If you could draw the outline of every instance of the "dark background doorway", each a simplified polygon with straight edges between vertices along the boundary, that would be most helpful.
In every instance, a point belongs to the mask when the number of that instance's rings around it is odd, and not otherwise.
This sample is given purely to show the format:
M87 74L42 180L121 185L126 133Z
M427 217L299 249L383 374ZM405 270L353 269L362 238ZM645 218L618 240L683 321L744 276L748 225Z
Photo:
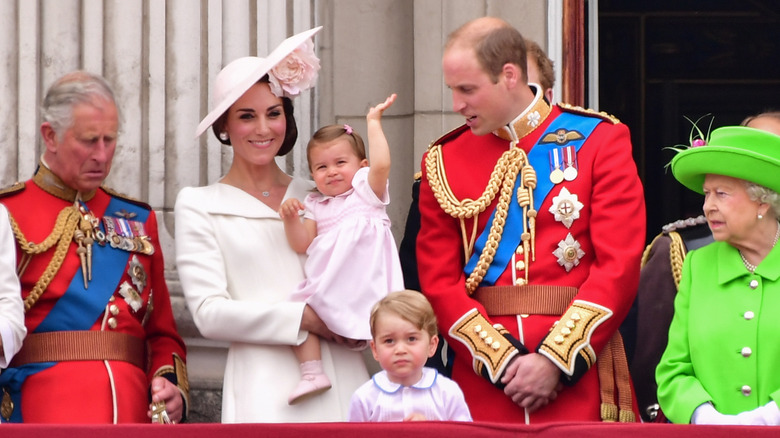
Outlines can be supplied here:
M701 214L702 197L682 187L665 167L674 153L663 148L687 143L692 126L684 117L695 120L707 114L712 114L712 128L738 124L747 116L770 110L780 110L780 0L657 0L647 1L625 0L599 0L599 109L615 115L631 129L635 157L645 188L648 226L647 239L652 239L665 223ZM709 125L709 117L701 128L704 132Z

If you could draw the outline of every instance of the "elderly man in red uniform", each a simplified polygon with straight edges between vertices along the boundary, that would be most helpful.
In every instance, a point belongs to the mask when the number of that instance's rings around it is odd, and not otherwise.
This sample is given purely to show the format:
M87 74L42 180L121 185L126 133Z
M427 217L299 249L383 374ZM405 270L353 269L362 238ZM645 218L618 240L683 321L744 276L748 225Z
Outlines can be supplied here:
M112 90L101 77L84 72L72 72L57 80L48 91L43 104L41 132L46 147L34 178L3 191L0 200L7 206L17 244L17 271L20 277L28 334L20 351L0 377L2 392L2 421L41 423L90 423L179 422L185 413L188 394L184 344L177 332L163 271L163 255L159 244L156 217L148 205L122 196L101 185L110 169L119 131L118 112Z
M645 211L642 188L636 171L627 127L609 116L562 105L550 106L538 88L527 84L525 44L519 32L501 19L484 17L466 24L449 36L443 58L444 79L452 93L454 110L466 117L466 124L436 140L423 157L420 196L421 228L416 244L422 290L430 300L455 352L452 377L461 385L475 420L530 423L561 421L635 421L637 412L621 342L617 331L636 294L640 258L645 238Z

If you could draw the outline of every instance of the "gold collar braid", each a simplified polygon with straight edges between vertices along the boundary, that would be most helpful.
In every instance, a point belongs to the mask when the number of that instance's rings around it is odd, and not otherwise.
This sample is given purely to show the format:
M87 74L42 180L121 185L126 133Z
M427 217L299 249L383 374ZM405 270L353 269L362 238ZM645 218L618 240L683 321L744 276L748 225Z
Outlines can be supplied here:
M523 209L524 223L528 223L528 231L524 232L522 237L526 262L526 282L528 275L528 252L533 251L536 212L533 208L533 190L536 186L536 174L529 164L526 152L513 142L512 147L502 154L491 174L487 187L478 199L457 199L452 191L447 179L441 152L441 145L436 145L430 148L426 157L426 168L428 181L441 208L451 216L460 220L464 251L465 263L470 258L477 235L477 216L487 208L496 196L500 192L494 220L491 226L488 239L484 247L474 270L466 281L467 293L472 294L482 280L494 258L496 250L501 239L517 176L521 174L521 181L518 190L517 197L519 204ZM465 222L466 218L474 218L471 237L467 236Z

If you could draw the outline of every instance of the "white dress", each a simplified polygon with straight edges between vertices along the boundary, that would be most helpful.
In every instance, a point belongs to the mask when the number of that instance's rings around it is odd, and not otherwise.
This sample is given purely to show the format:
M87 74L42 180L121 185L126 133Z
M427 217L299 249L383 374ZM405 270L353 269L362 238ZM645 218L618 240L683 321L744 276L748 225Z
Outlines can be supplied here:
M332 382L334 388L294 406L288 406L287 398L300 380L299 366L290 346L301 344L309 334L300 328L304 303L289 301L289 295L302 280L305 257L297 255L289 246L279 214L254 197L235 187L218 183L207 187L181 189L175 206L177 267L185 296L196 325L205 338L230 342L223 387L222 421L226 423L253 422L325 422L346 420L350 396L368 377L362 354L328 342L321 342L324 369ZM293 179L284 197L304 198L312 186L310 182Z
M13 235L9 223L7 209L0 203L0 336L3 342L0 352L0 368L5 368L21 347L23 339L26 333L26 328L24 322L24 313L19 280L16 274L16 249Z
M368 166L357 170L352 182L353 189L335 197L325 196L319 193L311 193L305 198L306 217L317 222L317 235L307 250L308 258L305 265L305 280L293 295L292 300L307 302L334 333L351 339L370 340L370 312L374 304L390 292L404 290L404 285L399 256L386 211L390 196L386 191L384 199L379 199L368 183Z

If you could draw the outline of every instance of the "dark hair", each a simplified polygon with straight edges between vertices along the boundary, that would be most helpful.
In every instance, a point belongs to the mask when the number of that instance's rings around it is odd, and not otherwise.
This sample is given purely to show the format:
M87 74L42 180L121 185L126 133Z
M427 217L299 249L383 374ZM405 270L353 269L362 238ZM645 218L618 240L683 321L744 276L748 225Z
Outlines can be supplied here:
M282 97L283 112L284 112L286 124L285 135L282 145L276 155L279 156L284 156L292 150L297 140L298 136L297 124L294 115L294 107L291 99L287 97ZM220 143L227 145L231 145L230 139L224 140L220 138L219 133L223 131L227 118L228 111L225 111L212 125L212 132ZM264 75L257 83L269 83L268 75Z
M311 171L311 166L310 151L315 147L332 141L343 136L350 144L354 152L360 160L366 159L366 153L364 143L361 136L350 127L353 133L348 133L346 125L327 125L316 131L307 145L307 158Z
M535 41L526 38L527 59L529 63L534 61L539 70L539 81L543 91L552 88L554 84L555 78L553 62Z

